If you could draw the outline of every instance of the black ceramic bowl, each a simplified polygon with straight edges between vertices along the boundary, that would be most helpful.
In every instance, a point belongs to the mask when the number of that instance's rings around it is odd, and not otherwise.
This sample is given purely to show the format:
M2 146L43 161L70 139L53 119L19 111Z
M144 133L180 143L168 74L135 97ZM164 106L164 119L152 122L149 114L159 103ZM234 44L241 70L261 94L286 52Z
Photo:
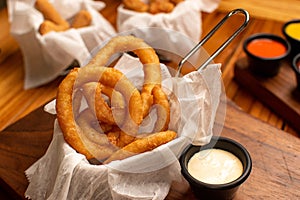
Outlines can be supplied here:
M208 199L212 199L225 200L232 199L235 195L240 185L247 179L251 172L252 167L252 163L250 155L246 149L242 145L231 139L222 137L213 137L210 143L206 145L202 146L198 146L190 145L185 149L180 157L180 161L181 169L182 174L189 183L192 190L196 197L202 200ZM235 180L231 182L223 184L210 184L202 182L193 177L188 171L188 163L190 159L193 155L201 150L208 149L212 148L221 149L229 152L234 154L235 156L239 158L243 165L243 172L241 176Z
M297 83L297 87L300 91L300 53L298 54L294 57L292 65L293 67L294 72L295 72Z
M299 37L300 33L299 28L293 28L292 26L296 27L295 26L299 27L300 25L300 19L298 20L292 20L285 23L282 28L282 32L291 46L291 56L292 58L296 56L299 52L300 54L300 41ZM289 29L291 30L291 28L295 30L292 31L293 32L289 31ZM297 36L294 34L298 34ZM297 29L299 30L296 30Z
M291 48L289 43L284 39L276 35L265 33L258 33L260 34L256 34L252 35L245 40L243 45L243 49L247 56L248 60L249 70L255 74L264 77L272 77L278 74L280 67L281 61L285 59L289 54ZM274 44L281 45L284 49L285 47L284 52L279 55L273 56L264 56L254 53L250 49L249 45L260 40L270 41L274 43ZM279 49L277 47L273 48L263 48L267 45L262 45L260 49L266 52L271 51L275 49Z

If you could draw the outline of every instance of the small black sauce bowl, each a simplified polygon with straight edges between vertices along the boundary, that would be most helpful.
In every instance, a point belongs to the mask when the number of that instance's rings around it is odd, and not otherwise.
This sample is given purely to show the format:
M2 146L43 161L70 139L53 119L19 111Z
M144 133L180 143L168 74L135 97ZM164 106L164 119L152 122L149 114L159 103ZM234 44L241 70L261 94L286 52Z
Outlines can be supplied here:
M300 54L300 40L297 40L297 39L290 36L286 31L286 29L289 25L294 24L300 24L300 19L298 20L292 20L285 23L282 28L282 32L285 37L290 44L291 46L291 53L290 51L291 58L295 57L299 52Z
M243 44L243 49L247 56L249 69L253 74L263 77L273 77L277 75L280 69L281 63L281 61L285 59L289 54L291 49L289 42L288 42L284 39L278 36L273 34L263 33L260 33L252 35L245 40ZM260 57L253 54L249 51L247 47L249 43L257 39L270 39L279 42L285 46L287 51L283 54L277 57L268 58L264 57Z
M295 73L297 82L297 89L300 90L300 53L298 54L294 57L292 64L293 68L293 69Z
M252 168L252 161L250 155L246 149L242 145L235 141L231 139L223 137L213 137L210 143L206 145L202 146L197 146L191 145L186 148L181 155L179 159L181 167L181 172L185 179L188 181L193 192L197 198L203 200L210 199L226 200L233 199L240 185L247 179L251 172ZM241 176L235 180L229 183L223 184L210 184L202 182L194 178L188 171L188 163L190 159L193 155L201 150L208 149L212 149L210 148L221 149L232 153L239 158L243 165L243 172Z

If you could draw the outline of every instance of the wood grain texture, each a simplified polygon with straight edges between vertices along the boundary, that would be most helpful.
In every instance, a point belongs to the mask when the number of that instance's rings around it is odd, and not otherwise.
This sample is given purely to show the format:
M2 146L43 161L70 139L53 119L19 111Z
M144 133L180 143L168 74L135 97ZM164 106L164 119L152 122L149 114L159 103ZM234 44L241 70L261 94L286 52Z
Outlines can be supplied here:
M300 140L296 136L290 135L259 120L247 114L229 100L227 103L226 117L225 122L221 136L228 137L237 141L247 148L252 158L253 166L251 174L249 178L241 187L235 199L237 200L241 199L245 200L250 199L295 199L300 198L300 176L298 162L300 158ZM24 198L24 193L27 187L28 183L25 176L24 171L45 153L52 138L53 126L55 116L49 114L44 112L42 107L20 120L0 133L0 158L2 162L0 164L0 177L7 185L13 189L20 198ZM180 183L174 182L169 194L166 199L196 199L191 191L187 182L183 179ZM216 123L216 126L222 127L223 123Z
M235 80L249 90L255 96L262 102L279 115L281 116L292 126L300 133L300 91L296 88L297 86L296 80L294 72L287 62L284 62L281 66L279 74L277 76L270 78L262 78L252 74L249 69L247 59L244 57L237 61L235 68ZM255 106L255 108L259 108L259 106Z
M300 8L300 1L298 0L271 0L273 1L268 0L264 1L258 0L221 0L220 4L218 9L222 11L226 11L230 10L234 8L243 8L249 11L250 14L256 18L260 18L264 19L275 20L284 22L290 20L299 18Z
M49 114L45 112L42 108L36 110L21 120L14 123L14 125L7 128L1 132L0 137L1 144L0 151L0 158L1 162L0 169L1 179L18 194L19 198L25 196L19 194L24 194L24 189L25 189L24 185L27 181L24 171L36 161L40 157L45 154L46 150L49 145L52 138L53 131L53 127L55 116ZM13 184L16 187L12 187Z
M242 115L243 111L241 110L234 110L235 108L231 106L228 106L226 124L222 135L233 139L245 146L251 155L253 164L252 174L245 184L241 187L241 191L237 195L236 199L298 199L300 196L300 191L298 188L297 190L300 173L299 172L299 165L294 163L300 156L300 152L299 148L300 142L298 137L289 135L282 131L276 131L276 129L252 117L246 115ZM292 139L296 143L290 144ZM252 124L248 128L246 124Z
M1 6L0 11L0 19L6 19L1 21L0 26L1 33L0 36L0 63L1 63L8 57L14 53L19 49L19 45L18 44L14 38L10 33L9 31L10 27L10 24L8 20L8 13L7 9L1 9L5 7ZM3 4L1 1L0 2Z
M42 86L28 90L24 90L23 78L24 76L23 62L22 55L20 51L12 55L7 59L0 65L0 94L1 98L0 103L0 130L2 130L9 125L15 122L46 102L55 97L58 85L62 77L58 78L52 82Z

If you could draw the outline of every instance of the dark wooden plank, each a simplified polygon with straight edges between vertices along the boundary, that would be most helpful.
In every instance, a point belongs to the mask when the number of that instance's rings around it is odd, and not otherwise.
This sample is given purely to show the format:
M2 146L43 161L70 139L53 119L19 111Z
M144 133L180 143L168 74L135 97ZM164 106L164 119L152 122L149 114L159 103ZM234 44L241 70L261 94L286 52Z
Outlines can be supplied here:
M49 114L45 112L42 107L41 107L15 123L4 130L0 134L0 179L3 179L0 182L0 186L7 190L8 185L19 197L23 198L27 185L27 180L24 171L43 155L51 141L53 132L53 127L55 116Z
M20 200L23 198L21 197L9 186L0 178L0 199L3 200Z
M247 60L245 57L241 57L236 63L234 71L235 75L234 77L237 82L242 85L254 95L258 99L280 116L291 126L299 132L300 132L300 91L296 87L296 80L295 75L291 67L287 62L283 62L280 70L279 74L274 77L270 78L262 78L252 74L249 69Z

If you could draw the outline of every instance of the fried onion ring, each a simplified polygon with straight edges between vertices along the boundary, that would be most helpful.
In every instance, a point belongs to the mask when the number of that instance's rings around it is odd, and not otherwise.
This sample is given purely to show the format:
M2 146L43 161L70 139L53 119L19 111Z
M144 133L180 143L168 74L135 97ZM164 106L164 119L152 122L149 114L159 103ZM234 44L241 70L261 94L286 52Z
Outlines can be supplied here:
M104 164L110 163L112 161L117 160L121 160L143 152L150 151L161 145L166 143L172 140L177 136L176 132L167 130L169 131L154 133L146 137L139 139L138 139L112 154L107 160L105 160Z
M97 117L99 121L104 121L105 123L104 117L105 119L106 115L104 116L99 113L103 113L102 109L104 108L104 105L99 103L104 101L100 100L103 99L101 94L105 95L109 98L110 102L110 108L109 115L111 115L110 119L112 124L116 125L120 125L123 123L126 116L125 102L123 97L121 93L111 88L104 85L98 85L97 89L96 90L96 104L95 106Z
M170 108L169 101L167 96L163 91L161 87L155 86L152 91L153 92L154 100L154 105L156 105L157 113L158 118L155 124L155 126L153 132L165 131L169 128L168 127L170 120Z
M115 53L122 52L126 52L131 51L136 54L143 65L144 75L144 82L141 94L143 105L144 110L143 111L143 117L148 115L150 108L153 103L152 89L157 85L161 86L161 75L160 64L159 59L154 49L147 44L141 39L133 36L116 36L109 41L96 55L94 58L87 66L105 66L109 60Z
M87 83L82 86L84 95L90 108L95 111L98 120L102 122L106 123L110 125L120 125L123 123L125 116L125 105L123 97L121 94L113 89L106 86L98 82L89 82L91 83ZM106 95L110 100L110 107L108 104L102 97L102 93Z
M56 106L58 117L58 121L67 142L74 148L85 155L89 158L93 157L81 141L82 137L80 135L82 131L78 130L73 114L72 97L73 87L76 89L89 82L94 82L98 81L104 83L109 87L113 88L118 91L123 95L125 102L128 102L128 115L125 119L123 125L119 127L123 132L120 136L123 142L127 144L133 141L138 131L138 127L141 123L143 119L142 112L143 110L141 97L139 92L126 77L119 71L113 68L102 67L98 66L99 67L92 67L76 68L63 80L58 89L57 102Z
M59 125L63 133L66 142L78 152L84 154L88 160L104 160L109 157L107 163L120 158L127 157L128 151L134 154L152 150L160 145L168 142L176 137L176 133L167 129L170 119L170 107L168 98L161 87L161 72L159 60L153 48L140 39L133 36L118 36L111 39L84 68L74 68L61 83L58 89L56 103L57 117ZM143 65L144 77L144 81L141 93L124 74L118 70L110 67L105 66L114 53L131 51L136 54ZM158 116L152 132L138 135L139 128L145 116L147 116L151 107L156 110ZM88 108L80 107L80 103L85 101L86 101ZM123 148L116 152L116 147Z
M138 125L140 125L143 119L142 112L143 110L141 97L139 92L135 86L129 81L125 75L118 70L111 68L104 67L98 66L94 67L92 66L80 68L81 69L74 86L76 88L81 86L89 82L96 82L98 81L111 88L121 93L127 105L128 113L121 127L120 127L124 132L128 133L132 133L132 135L136 135L138 129Z
M104 146L99 145L94 142L89 140L83 131L78 125L75 120L73 113L73 105L72 107L73 100L72 93L74 84L78 76L79 68L74 68L66 77L61 83L58 89L56 104L57 117L59 125L63 133L64 138L68 144L73 147L76 151L85 155L88 160L95 158L99 160L103 160L112 154L113 150Z
M96 118L93 114L93 112L89 109L84 109L86 110L82 111L76 120L78 124L81 128L83 132L88 133L89 134L86 134L88 139L100 145L105 145L110 144L107 142L109 142L107 137L103 130L101 128ZM95 125L93 127L93 124L97 124Z

